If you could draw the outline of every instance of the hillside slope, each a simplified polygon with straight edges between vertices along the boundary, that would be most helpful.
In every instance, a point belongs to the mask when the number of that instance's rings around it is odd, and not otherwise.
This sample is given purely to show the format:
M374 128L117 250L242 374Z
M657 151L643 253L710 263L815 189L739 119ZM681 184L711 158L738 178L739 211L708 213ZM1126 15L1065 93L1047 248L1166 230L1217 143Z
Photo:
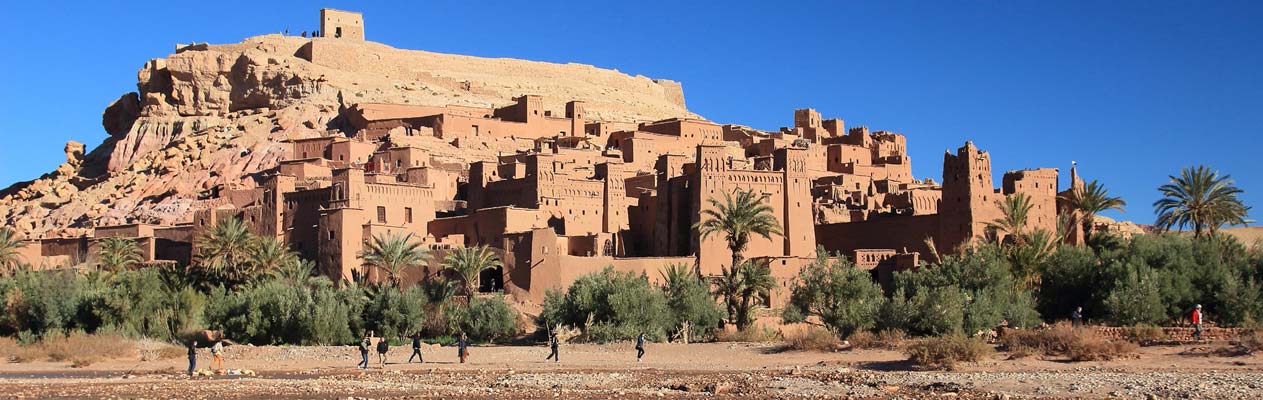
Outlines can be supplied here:
M680 84L579 64L560 64L507 59L494 59L397 49L379 43L266 35L250 38L238 44L186 46L167 58L148 61L138 74L137 92L125 94L103 111L103 127L110 137L86 155L83 144L67 143L65 164L33 181L17 183L0 192L0 222L28 238L78 236L97 226L137 222L169 224L188 220L192 211L212 203L215 192L226 187L252 187L259 172L273 168L289 152L284 140L326 135L336 130L338 109L354 103L365 102L432 105L504 106L523 93L543 95L545 109L561 115L567 100L584 100L590 119L612 121L639 121L678 117L698 117L686 109ZM436 139L422 143L434 156L460 162L493 158L496 153L529 146L529 142L503 139L457 148Z

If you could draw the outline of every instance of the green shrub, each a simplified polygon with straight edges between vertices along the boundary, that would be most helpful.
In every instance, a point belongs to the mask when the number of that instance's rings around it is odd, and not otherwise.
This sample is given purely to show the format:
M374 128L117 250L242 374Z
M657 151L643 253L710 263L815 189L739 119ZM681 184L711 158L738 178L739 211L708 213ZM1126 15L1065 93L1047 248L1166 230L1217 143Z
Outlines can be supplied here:
M497 295L492 297L484 298L474 297L468 305L463 304L451 303L444 307L444 314L448 320L449 330L452 335L458 335L463 332L473 340L480 341L493 341L505 338L517 333L517 312L510 306L502 295Z
M837 349L841 346L841 342L835 333L826 329L815 327L810 328L789 334L785 335L785 347L791 350L808 351L832 351Z
M616 340L630 340L643 333L655 340L663 339L665 332L673 326L673 316L667 305L666 297L661 291L649 284L646 276L614 271L611 267L599 272L583 276L576 280L566 292L564 296L557 292L548 294L539 321L546 329L559 323L583 329L589 339L600 342Z
M682 264L668 267L663 272L664 282L661 289L665 293L667 306L671 316L667 331L675 331L677 335L684 335L680 331L687 321L691 337L703 337L711 335L723 319L725 312L712 297L709 291L709 284L700 277L692 267Z
M894 295L881 309L879 328L897 329L916 335L936 336L969 333L993 329L1004 321L1015 327L1034 326L1041 322L1032 297L1014 278L1007 260L996 246L983 246L957 255L946 257L941 264L895 273Z
M801 321L805 316L817 316L827 327L844 336L848 336L857 331L868 330L876 326L878 315L885 301L881 289L872 279L869 273L860 269L843 257L830 259L827 253L821 248L815 261L804 269L793 286L789 303L782 315L787 322Z

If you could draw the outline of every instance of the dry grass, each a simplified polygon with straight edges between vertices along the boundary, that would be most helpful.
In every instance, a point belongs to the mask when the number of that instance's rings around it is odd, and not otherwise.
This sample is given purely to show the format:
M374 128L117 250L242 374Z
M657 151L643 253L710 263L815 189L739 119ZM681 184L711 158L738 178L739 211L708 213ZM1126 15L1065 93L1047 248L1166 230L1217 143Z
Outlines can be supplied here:
M141 361L150 361L170 359L181 357L186 355L186 348L169 343L150 340L142 340L137 345Z
M960 336L946 336L942 337L920 339L904 347L904 351L911 361L922 367L933 369L955 369L958 364L964 362L977 362L990 355L994 352L993 348L985 342L979 339Z
M70 362L73 367L85 367L104 360L121 358L136 355L136 346L134 342L118 336L108 335L89 335L82 333L73 333L67 336L48 338L36 343L28 345L18 345L10 340L0 346L10 361L19 363L39 361Z
M774 342L782 340L781 336L777 331L762 325L749 326L745 331L730 331L726 330L716 333L716 341L721 342Z
M1077 329L1065 324L1058 324L1046 329L1032 330L1016 330L1006 331L1000 342L1001 348L1015 358L1025 357L1034 354L1041 354L1049 356L1064 356L1074 361L1110 360L1126 356L1135 352L1138 347L1135 343L1124 340L1110 340L1099 335L1094 329ZM1137 336L1152 336L1150 330L1142 330Z
M816 351L834 351L841 347L841 342L837 336L832 332L826 329L818 327L812 327L787 335L785 339L785 347L790 350L796 350L803 351L807 350Z
M1124 329L1123 335L1127 340L1140 345L1145 346L1163 342L1170 340L1170 337L1165 333L1161 327L1149 325L1137 325Z
M903 331L895 329L886 329L875 334L867 331L859 331L854 333L846 339L851 349L873 349L898 350L906 339L906 335Z

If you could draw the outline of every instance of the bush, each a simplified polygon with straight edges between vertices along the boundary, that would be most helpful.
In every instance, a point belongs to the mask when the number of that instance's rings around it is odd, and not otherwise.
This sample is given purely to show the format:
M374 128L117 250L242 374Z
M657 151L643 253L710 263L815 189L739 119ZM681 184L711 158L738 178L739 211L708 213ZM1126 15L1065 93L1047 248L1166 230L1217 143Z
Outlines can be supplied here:
M875 334L869 331L859 331L852 334L846 339L851 349L878 349L895 350L900 348L906 336L903 332L896 329L886 329Z
M790 350L807 351L833 351L837 349L841 346L841 342L835 334L829 330L816 327L811 327L785 336L785 347Z
M977 362L990 355L994 352L993 348L982 340L956 335L922 339L915 341L905 347L904 351L912 362L923 367L933 369L954 369L960 362Z
M1142 265L1116 267L1122 268L1123 273L1114 284L1114 288L1108 295L1105 301L1105 307L1113 323L1121 325L1155 324L1167 319L1165 307L1162 302L1161 294L1158 285L1159 276L1149 267Z
M777 331L762 325L756 325L743 330L722 330L716 333L716 341L723 342L744 342L759 343L774 342L782 340L781 336Z
M663 273L664 282L661 288L666 297L667 306L671 313L670 324L667 330L682 336L685 333L681 331L686 321L689 329L688 335L692 337L712 335L724 317L725 312L710 295L708 283L701 278L692 268L686 265L669 266Z
M1128 341L1116 340L1109 340L1096 335L1086 335L1079 338L1081 339L1073 343L1066 353L1069 358L1074 361L1082 361L1111 360L1129 355L1135 352L1139 345Z
M113 335L90 335L77 331L65 336L49 336L38 342L25 345L17 345L15 341L0 345L7 357L14 362L49 361L58 362L69 361L73 367L84 367L103 360L115 359L135 356L137 352L135 343L122 337Z
M391 286L385 286L369 293L371 300L367 303L362 315L367 327L381 337L388 338L399 338L413 335L420 331L426 318L423 308L426 303L426 294L419 288L415 287L406 291L402 291Z
M790 302L782 316L787 322L798 322L808 316L817 316L829 328L844 336L850 335L854 332L871 329L876 326L877 317L885 301L881 289L872 279L869 273L859 269L844 257L830 259L827 252L820 247L817 259L803 271L791 290Z
M1169 336L1164 331L1161 327L1150 325L1137 325L1123 329L1123 335L1127 340L1140 345L1148 345L1169 340Z
M508 337L518 332L517 325L517 313L507 302L501 294L487 298L474 297L468 305L463 304L449 303L444 310L452 335L458 335L463 332L473 340L480 341L492 341Z
M1064 356L1073 361L1110 360L1133 353L1138 345L1125 340L1110 340L1100 336L1096 330L1074 328L1066 324L1058 324L1047 329L1029 330L1009 330L1001 339L1001 348L1017 357L1033 354L1043 354L1049 356Z
M1007 260L996 246L984 246L958 255L946 257L940 265L895 273L894 295L882 308L879 327L897 329L916 335L938 336L971 333L993 329L1004 321L1015 327L1035 326L1041 322L1031 293L1022 288L1015 279Z
M562 324L582 329L589 340L600 342L635 339L640 333L644 333L652 340L661 340L673 325L672 314L668 308L665 295L659 290L650 285L646 276L614 271L611 267L600 272L586 275L576 280L563 296L558 291L547 294L543 311L538 322L546 329Z

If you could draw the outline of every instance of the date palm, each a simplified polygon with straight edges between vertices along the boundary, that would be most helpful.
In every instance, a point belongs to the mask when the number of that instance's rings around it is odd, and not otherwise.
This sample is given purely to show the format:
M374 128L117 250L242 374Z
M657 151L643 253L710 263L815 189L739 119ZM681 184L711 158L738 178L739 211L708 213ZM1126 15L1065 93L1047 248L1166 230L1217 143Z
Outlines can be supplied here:
M1005 234L1010 236L1016 243L1021 244L1022 239L1032 206L1030 199L1025 193L1015 193L996 200L995 204L1000 210L1003 216L985 224L988 228L996 233L996 240L1000 238L999 234Z
M765 263L756 262L752 260L744 262L738 270L740 285L740 301L737 311L738 317L736 323L738 330L745 330L752 321L752 306L751 302L755 297L767 294L776 287L775 279L771 275L770 266Z
M1200 237L1208 229L1212 235L1221 225L1243 225L1251 221L1246 219L1249 209L1237 196L1244 192L1235 186L1229 175L1223 175L1205 166L1183 168L1179 177L1169 176L1171 182L1158 188L1164 197L1153 203L1157 216L1156 226L1163 229L1193 227L1195 237Z
M1110 196L1103 184L1093 180L1082 187L1074 189L1060 197L1069 208L1074 219L1082 225L1085 238L1090 236L1094 227L1094 217L1102 212L1113 209L1121 212L1125 211L1126 202L1118 197Z
M284 270L300 264L300 260L295 252L283 243L271 237L259 238L250 255L249 259L252 276L262 276L267 275L276 276Z
M130 268L135 265L140 264L143 260L140 248L134 240L117 237L109 237L101 240L98 245L99 249L97 255L98 266L101 270L114 273Z
M369 244L367 249L360 252L359 256L365 264L381 271L389 283L396 288L400 287L405 276L407 268L414 268L428 262L429 258L428 251L422 247L421 243L412 241L413 234L409 233L405 235L393 234L388 236L384 235L375 236Z
M459 248L454 250L446 256L442 262L442 270L451 270L460 276L464 285L465 294L472 300L473 296L477 291L481 271L503 266L500 260L485 244L480 246Z
M17 269L21 261L18 253L18 249L24 246L22 242L13 230L6 228L0 228L0 272L10 272Z
M281 266L270 273L273 278L297 286L307 286L316 275L315 271L316 267L314 263L308 260L303 260L296 257L295 261Z
M1057 237L1051 232L1041 229L1037 229L1031 232L1023 234L1022 245L1010 246L1004 250L1009 262L1014 270L1014 274L1027 289L1032 290L1037 289L1042 279L1040 272L1042 267L1057 249Z
M768 239L773 235L782 235L783 231L771 208L767 203L768 194L757 195L751 190L737 189L731 194L724 192L724 202L714 198L707 199L711 207L701 212L702 219L692 227L704 240L714 235L722 235L732 256L732 262L723 271L723 281L718 288L719 294L724 297L730 321L736 322L741 285L739 275L744 253L752 237L756 235Z
M249 231L248 226L239 219L231 218L218 224L208 232L198 239L198 253L194 264L204 278L209 279L208 283L216 282L225 284L231 287L251 279L251 257L257 244L255 236Z

